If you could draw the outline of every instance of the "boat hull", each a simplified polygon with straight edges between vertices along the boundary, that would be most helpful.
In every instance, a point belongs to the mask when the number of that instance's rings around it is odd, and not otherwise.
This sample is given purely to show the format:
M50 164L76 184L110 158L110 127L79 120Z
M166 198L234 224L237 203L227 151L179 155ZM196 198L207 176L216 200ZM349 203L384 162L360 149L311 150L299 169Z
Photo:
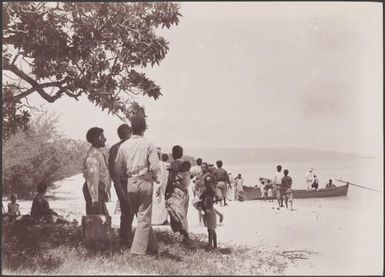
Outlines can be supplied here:
M330 188L326 189L326 188L315 190L314 189L308 190L293 190L293 199L312 198L335 197L347 196L348 190L349 185L345 185L340 187ZM261 189L258 187L249 187L243 186L244 193L243 194L245 200L260 200L264 199L262 195Z
M333 188L313 190L314 189L308 190L293 190L293 198L297 199L304 198L308 198L329 197L335 197L346 196L348 191L348 185L347 185L342 186Z

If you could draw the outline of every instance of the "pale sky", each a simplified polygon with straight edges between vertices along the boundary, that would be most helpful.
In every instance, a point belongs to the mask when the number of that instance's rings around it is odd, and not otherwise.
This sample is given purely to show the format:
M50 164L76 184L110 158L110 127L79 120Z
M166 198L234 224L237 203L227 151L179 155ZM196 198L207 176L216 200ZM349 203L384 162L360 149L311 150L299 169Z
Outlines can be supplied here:
M187 147L300 147L367 154L383 154L383 19L381 3L335 2L231 2L182 2L180 12L182 16L179 25L159 32L169 43L170 50L165 59L157 66L143 70L162 88L163 95L156 101L149 98L138 98L139 102L145 105L149 128L145 135L157 145L167 147L177 144ZM53 104L45 104L44 107L61 115L59 129L67 136L78 139L85 139L85 133L90 127L98 126L104 129L109 145L117 141L116 129L122 122L84 100L78 102L63 98ZM31 98L34 103L43 103Z

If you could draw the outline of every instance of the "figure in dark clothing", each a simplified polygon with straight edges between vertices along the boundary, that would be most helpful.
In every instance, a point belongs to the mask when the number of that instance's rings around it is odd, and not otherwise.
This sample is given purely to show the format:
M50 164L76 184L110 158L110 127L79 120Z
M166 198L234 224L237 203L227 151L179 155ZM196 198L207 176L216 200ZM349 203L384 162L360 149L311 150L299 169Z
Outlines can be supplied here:
M204 223L208 230L208 245L207 249L217 248L217 238L215 229L217 225L216 218L216 213L213 204L214 204L216 195L215 190L215 180L211 174L204 176L205 188L200 197L202 201L201 203L204 214Z
M289 172L286 168L284 171L284 176L281 181L281 190L280 194L284 197L286 208L288 208L288 203L289 195L287 192L287 190L291 189L292 183L292 178L289 176L288 175Z
M223 164L224 163L220 160L216 162L217 167L218 168L214 169L213 173L216 179L217 184L216 185L217 194L220 200L220 204L222 207L222 199L225 207L227 205L226 201L227 195L227 186L231 186L229 176L227 171L226 170L222 168Z
M40 218L44 217L49 218L50 216L54 216L59 217L59 215L49 207L49 203L48 202L44 196L47 190L47 184L44 182L42 182L38 184L37 189L38 193L33 200L32 205L31 212L31 216L35 218Z
M121 240L123 244L128 245L131 234L132 228L130 224L130 208L127 195L127 178L121 178L116 174L115 169L115 162L118 151L121 144L125 141L130 138L131 134L131 129L127 124L123 124L118 127L117 132L121 141L113 145L110 149L108 161L108 169L112 180L114 184L115 190L118 197L121 212L120 223L119 235Z
M189 199L188 187L190 183L190 171L191 166L190 162L182 160L183 153L183 149L180 145L175 145L172 150L172 156L174 160L170 165L168 180L165 192L166 208L170 216L170 226L174 232L179 232L183 237L183 243L191 243L188 234L188 223L187 218Z

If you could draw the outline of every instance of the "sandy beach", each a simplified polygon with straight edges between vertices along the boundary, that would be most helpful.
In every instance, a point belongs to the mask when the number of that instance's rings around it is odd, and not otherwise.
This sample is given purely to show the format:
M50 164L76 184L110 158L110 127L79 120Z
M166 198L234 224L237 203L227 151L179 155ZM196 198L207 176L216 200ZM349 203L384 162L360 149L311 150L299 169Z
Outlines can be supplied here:
M351 187L347 197L342 198L304 199L294 200L294 210L284 208L277 211L277 202L253 201L239 202L229 201L229 205L224 207L216 205L216 208L224 214L224 222L218 225L217 233L220 248L232 245L239 245L258 249L263 252L273 250L280 253L292 261L286 265L285 274L314 275L344 275L381 274L383 266L383 215L382 211L383 205L382 194L370 193L364 193L359 189ZM61 214L66 214L67 218L80 220L84 210L84 202L81 190L84 179L80 174L59 182L57 189L47 194L55 196L55 200L50 200L50 206ZM190 232L198 234L206 234L207 230L199 225L197 212L190 204L188 216ZM112 215L112 223L115 228L119 226L119 214L115 214L116 196L112 188L112 201L108 203L109 210ZM21 214L30 213L31 201L20 201ZM259 257L250 257L247 263L251 263ZM166 229L170 226L154 226L154 228Z

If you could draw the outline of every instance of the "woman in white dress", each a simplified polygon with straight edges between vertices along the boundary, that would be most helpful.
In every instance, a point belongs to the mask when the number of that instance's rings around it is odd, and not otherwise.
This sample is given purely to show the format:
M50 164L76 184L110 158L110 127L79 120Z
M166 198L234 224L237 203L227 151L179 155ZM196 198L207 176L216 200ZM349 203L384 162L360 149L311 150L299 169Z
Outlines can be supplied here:
M157 177L157 182L154 182L153 196L152 213L152 225L158 225L167 224L168 213L166 209L165 202L165 191L167 183L169 171L167 170L169 166L168 161L168 155L164 152L161 157L161 161L159 163L160 168L159 169Z

